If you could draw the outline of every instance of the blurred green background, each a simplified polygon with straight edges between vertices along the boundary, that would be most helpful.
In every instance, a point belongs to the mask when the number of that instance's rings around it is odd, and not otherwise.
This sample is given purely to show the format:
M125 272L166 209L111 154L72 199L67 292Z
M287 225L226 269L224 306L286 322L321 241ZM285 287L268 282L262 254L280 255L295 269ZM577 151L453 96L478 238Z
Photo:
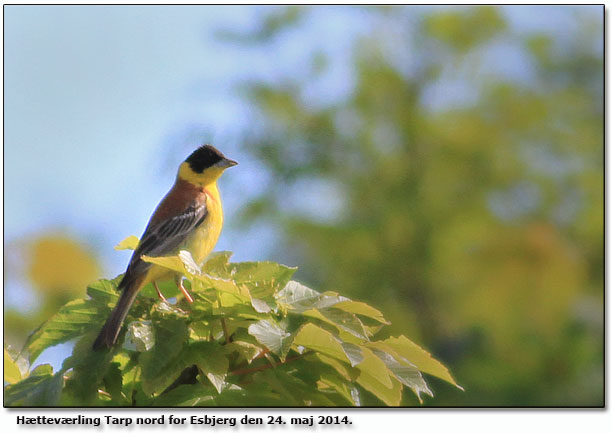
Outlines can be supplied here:
M127 259L109 248L127 234L139 235L156 202L172 182L178 162L198 143L209 140L242 163L221 185L228 221L218 249L235 250L237 260L274 260L300 268L295 277L319 290L332 290L379 307L393 323L390 335L404 334L429 350L450 369L465 393L430 377L435 398L425 400L431 406L591 406L604 404L603 294L604 290L603 120L603 6L414 7L313 7L135 8L114 7L107 21L141 19L156 10L148 30L169 35L186 15L207 17L209 26L195 20L190 24L206 35L201 71L209 87L197 88L197 69L189 74L184 112L193 104L201 111L194 121L180 114L155 128L166 136L151 149L133 139L130 150L114 142L97 183L101 196L90 187L83 192L110 209L140 195L129 224L112 213L95 213L53 214L25 229L11 225L11 184L33 176L29 170L7 170L5 261L8 305L5 309L5 342L18 348L27 334L68 298L82 294L88 280L122 272ZM8 132L6 164L25 165ZM7 66L13 62L10 27L12 10L7 9ZM181 75L181 64L169 68L154 86ZM129 186L131 196L109 194L111 182ZM163 178L149 188L129 180ZM126 50L127 42L117 37L106 45ZM128 179L118 166L134 164ZM18 75L8 67L6 88ZM152 100L161 106L176 107L162 97ZM6 111L18 110L8 93ZM70 194L73 183L56 185ZM171 42L153 42L171 51ZM29 289L35 301L22 301ZM135 161L147 153L143 166Z

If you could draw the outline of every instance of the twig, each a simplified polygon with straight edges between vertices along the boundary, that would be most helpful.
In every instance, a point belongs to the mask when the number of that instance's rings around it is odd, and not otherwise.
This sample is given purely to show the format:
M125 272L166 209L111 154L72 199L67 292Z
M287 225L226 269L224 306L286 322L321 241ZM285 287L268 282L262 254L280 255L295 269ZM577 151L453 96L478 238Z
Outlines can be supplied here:
M228 332L226 323L225 318L221 318L221 322L225 338L226 345L227 344L229 344L231 342L230 337Z

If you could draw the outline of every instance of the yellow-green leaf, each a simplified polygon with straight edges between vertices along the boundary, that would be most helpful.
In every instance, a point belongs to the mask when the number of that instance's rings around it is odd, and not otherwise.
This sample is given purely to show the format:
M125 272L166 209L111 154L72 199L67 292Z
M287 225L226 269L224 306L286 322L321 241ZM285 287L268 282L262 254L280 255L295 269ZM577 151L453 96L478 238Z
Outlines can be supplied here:
M391 374L384 362L371 351L368 348L362 347L362 351L363 361L355 367L361 372L360 377L363 375L369 376L383 386L390 389L392 385L391 378Z
M246 302L250 304L250 295L247 289L238 287L232 280L219 278L204 274L202 275L196 275L192 276L195 283L193 287L194 291L213 288L222 292L238 296Z
M291 334L285 331L285 330L275 323L267 320L261 320L248 326L248 333L256 338L258 342L259 342L265 346L271 351L281 357L283 361L291 346Z
M348 381L353 381L357 378L356 369L349 369L346 365L334 358L325 355L321 353L316 353L315 355L319 360L328 365L334 368L342 377Z
M181 260L178 256L154 257L143 255L142 260L146 262L155 264L166 268L183 274L187 273L185 266Z
M17 365L12 358L6 349L4 349L4 381L10 384L16 383L21 380L22 376L20 371Z
M397 406L400 404L402 395L402 385L398 380L393 377L391 379L392 385L388 388L380 385L380 383L372 379L372 377L368 375L361 375L357 381L364 388L372 393L387 405L390 406Z
M416 395L420 403L422 403L421 393L423 393L433 397L433 393L425 381L420 371L412 364L407 361L403 358L399 357L399 361L396 354L377 349L372 349L376 356L377 356L384 362L387 367L403 385L408 386Z
M349 300L347 301L343 301L335 304L331 307L338 309L348 312L368 317L373 319L381 323L388 325L390 322L386 320L381 312L373 307L365 303L356 301Z
M348 333L361 340L367 340L366 332L360 320L352 314L326 308L321 310L317 309L311 309L301 313L305 316L314 318L320 320Z
M399 355L407 360L418 368L422 372L430 374L446 381L463 390L461 386L456 383L446 367L434 358L425 350L404 336L398 337L391 337L382 342L392 349Z
M319 389L325 389L325 387L332 388L339 394L346 399L349 403L353 405L358 406L360 403L357 392L354 386L350 385L337 376L330 374L322 374L318 386Z
M139 241L138 237L131 235L124 239L120 242L113 248L116 250L134 250L138 247Z
M301 346L332 357L345 362L350 362L344 351L340 342L329 332L311 323L308 323L301 328L297 334L293 342L293 347Z

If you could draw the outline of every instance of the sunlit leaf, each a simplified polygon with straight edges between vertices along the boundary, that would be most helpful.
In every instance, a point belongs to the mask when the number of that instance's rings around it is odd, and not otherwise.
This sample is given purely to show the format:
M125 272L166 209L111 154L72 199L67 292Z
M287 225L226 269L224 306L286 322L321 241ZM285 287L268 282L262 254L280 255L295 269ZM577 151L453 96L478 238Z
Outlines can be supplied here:
M283 360L291 346L291 335L278 325L267 320L262 320L249 326L248 333L253 336L262 344L272 352L279 355Z
M398 354L407 360L422 372L430 374L446 381L463 390L463 387L459 386L450 374L447 368L443 366L440 362L436 360L426 351L414 343L404 336L398 337L391 337L382 342L391 348Z
M304 316L311 317L332 325L351 334L359 339L367 340L368 338L363 325L353 314L326 308L327 309L314 309L308 310L302 313Z
M360 406L360 401L357 396L359 396L354 386L352 386L345 381L334 375L329 375L323 374L320 379L322 383L332 388L345 399L350 405Z
M310 288L295 281L289 281L283 289L277 293L276 298L279 302L285 305L289 308L298 312L302 312L312 308L316 303L320 297L320 293Z
M333 305L333 308L342 310L347 312L356 314L368 317L373 319L381 323L386 325L391 324L384 317L380 311L369 305L362 302L348 300L339 302Z
M138 237L137 237L133 235L127 237L117 244L114 248L116 250L134 250L138 247L139 241Z
M79 337L91 330L100 328L110 312L109 308L103 305L93 302L81 300L76 300L68 303L29 337L26 348L29 353L29 359L32 364L44 349L70 340L74 338Z
M302 346L320 353L345 362L350 362L340 342L329 332L311 323L306 323L298 332L293 341L293 346Z
M250 364L252 361L262 353L262 348L254 344L249 343L244 341L234 341L224 346L227 353L236 352L240 355L243 360Z
M135 321L128 324L127 330L124 342L123 347L129 350L134 350L140 352L144 352L150 350L155 343L155 339L153 327L150 321Z
M413 365L405 361L401 362L388 353L377 349L372 349L373 353L383 361L387 367L401 383L413 390L420 402L422 403L421 393L425 393L433 397L433 393L429 388L418 369Z
M19 369L17 365L8 352L5 347L4 352L4 381L10 384L20 381L22 377Z

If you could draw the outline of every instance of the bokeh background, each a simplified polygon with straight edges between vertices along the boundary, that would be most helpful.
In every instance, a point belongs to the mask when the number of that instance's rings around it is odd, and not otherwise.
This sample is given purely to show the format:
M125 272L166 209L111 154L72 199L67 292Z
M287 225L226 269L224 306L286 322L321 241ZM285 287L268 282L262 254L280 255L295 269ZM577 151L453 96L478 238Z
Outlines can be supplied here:
M603 124L603 6L408 7L5 6L4 289L5 344L18 351L28 334L69 299L83 295L88 281L122 273L130 254L112 247L129 234L140 236L155 205L173 182L177 166L195 146L210 141L241 163L220 179L227 221L217 249L234 251L234 260L274 260L300 268L296 278L320 290L333 290L379 307L394 324L388 334L405 334L430 350L449 367L466 392L430 378L435 395L426 405L582 406L603 404L603 293L604 289ZM71 348L69 343L46 351L37 362L59 366Z

